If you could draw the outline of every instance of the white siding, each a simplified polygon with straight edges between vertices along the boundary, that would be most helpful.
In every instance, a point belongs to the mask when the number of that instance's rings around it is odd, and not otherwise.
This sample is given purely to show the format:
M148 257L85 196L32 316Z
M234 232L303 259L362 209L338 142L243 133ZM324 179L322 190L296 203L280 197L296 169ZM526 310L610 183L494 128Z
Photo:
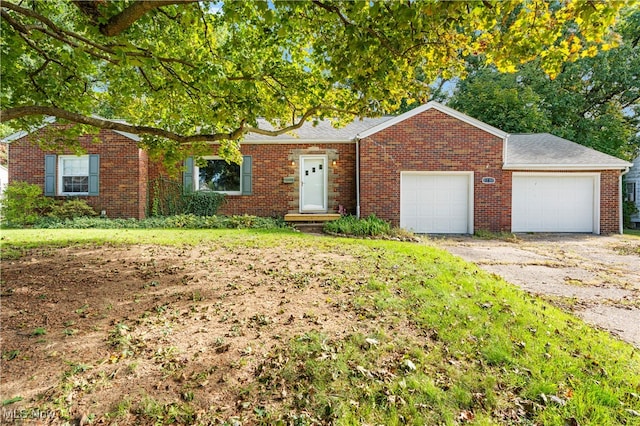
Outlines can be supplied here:
M624 177L624 182L635 182L636 191L635 198L636 207L640 210L640 156L633 160L634 165ZM639 213L631 217L632 222L640 222L640 213Z
M5 166L0 166L0 198L4 195L4 191L8 182L8 170Z

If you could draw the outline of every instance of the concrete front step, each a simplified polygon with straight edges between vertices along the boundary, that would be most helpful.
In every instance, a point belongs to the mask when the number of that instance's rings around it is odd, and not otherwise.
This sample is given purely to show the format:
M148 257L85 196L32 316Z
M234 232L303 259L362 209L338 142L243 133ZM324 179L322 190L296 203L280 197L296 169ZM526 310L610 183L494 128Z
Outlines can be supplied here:
M285 222L302 222L306 223L319 222L323 222L335 220L339 219L342 216L339 214L326 213L318 214L313 214L297 213L295 214L286 214L284 218Z

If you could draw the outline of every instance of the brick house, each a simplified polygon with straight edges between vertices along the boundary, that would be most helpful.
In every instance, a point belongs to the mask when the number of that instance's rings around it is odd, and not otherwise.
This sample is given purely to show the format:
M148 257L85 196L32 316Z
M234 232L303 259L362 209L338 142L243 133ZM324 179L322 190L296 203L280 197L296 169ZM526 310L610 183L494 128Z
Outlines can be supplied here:
M615 233L621 231L621 176L632 164L549 134L511 135L435 102L430 102L399 116L357 120L340 129L333 128L328 121L315 126L307 123L293 134L272 137L248 133L242 143L243 165L229 164L215 156L217 146L212 144L212 153L200 167L190 157L185 161L182 183L186 188L224 192L227 200L220 213L277 216L311 215L344 212L365 216L373 213L395 225L423 233L472 233L476 230L527 232L570 232ZM105 211L108 216L141 218L148 214L150 182L163 175L162 168L150 160L144 151L138 148L138 136L104 129L99 134L102 144L92 144L89 136L81 140L88 154L81 157L42 151L30 143L35 134L9 136L9 180L40 184L47 195L58 197L81 196L98 211Z

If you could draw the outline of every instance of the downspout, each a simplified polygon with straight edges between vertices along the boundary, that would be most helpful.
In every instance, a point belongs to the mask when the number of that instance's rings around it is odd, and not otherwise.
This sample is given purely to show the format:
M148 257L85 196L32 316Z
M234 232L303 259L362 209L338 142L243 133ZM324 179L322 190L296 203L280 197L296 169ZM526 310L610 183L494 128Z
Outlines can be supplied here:
M620 174L619 179L619 233L622 234L624 233L624 224L623 220L624 212L623 214L624 205L622 185L623 177L626 174L630 171L630 167L628 167Z
M356 160L356 217L360 219L360 159L359 138L357 137L355 138Z

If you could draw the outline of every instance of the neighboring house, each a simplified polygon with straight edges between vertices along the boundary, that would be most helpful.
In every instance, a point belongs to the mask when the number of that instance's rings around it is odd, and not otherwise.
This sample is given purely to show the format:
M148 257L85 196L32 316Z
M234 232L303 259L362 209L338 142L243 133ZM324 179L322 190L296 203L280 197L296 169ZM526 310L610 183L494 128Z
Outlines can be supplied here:
M640 228L640 153L637 158L633 162L634 166L630 170L625 176L624 181L623 195L625 201L629 201L635 203L636 207L638 208L639 212L631 216L631 222L633 227Z
M565 232L616 233L622 230L620 175L629 169L630 163L549 134L511 135L435 102L430 102L397 117L357 120L343 128L335 129L327 121L315 126L307 123L292 134L275 137L247 134L241 145L243 164L238 166L215 157L217 146L213 145L205 167L197 168L192 158L187 159L182 179L184 186L197 190L212 190L227 193L227 201L220 212L227 214L252 214L262 216L311 215L344 211L362 216L374 214L398 226L421 233L472 233L476 230L527 232ZM144 217L148 210L150 183L162 175L162 168L137 147L138 136L103 129L99 135L103 144L91 144L91 135L82 140L89 154L81 157L44 152L30 144L31 135L9 138L10 179L40 184L48 196L81 196L99 211L105 210L108 217Z
M0 144L0 198L3 198L5 188L8 183L8 179L7 156L7 148L6 144Z
M0 165L0 198L2 198L5 189L9 179L8 168L3 165Z

